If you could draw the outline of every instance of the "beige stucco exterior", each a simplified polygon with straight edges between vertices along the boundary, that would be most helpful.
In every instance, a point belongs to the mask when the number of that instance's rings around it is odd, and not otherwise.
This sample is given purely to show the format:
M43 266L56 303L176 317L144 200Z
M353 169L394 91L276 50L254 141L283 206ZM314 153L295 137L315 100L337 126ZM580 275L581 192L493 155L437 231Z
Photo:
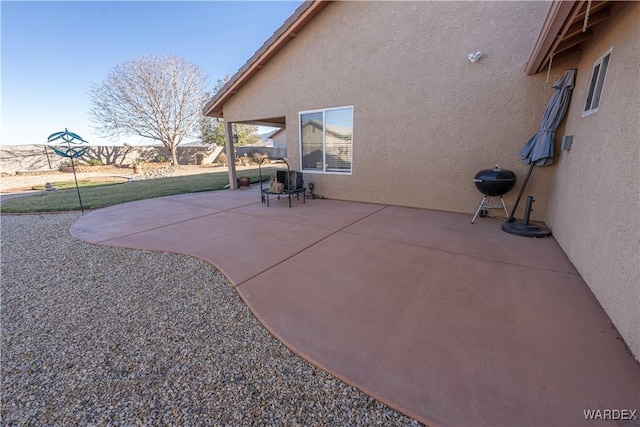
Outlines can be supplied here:
M498 165L516 172L519 182L505 200L511 208L528 168L518 154L524 143L537 132L543 111L553 93L552 84L566 69L577 68L577 79L567 116L556 133L557 144L564 134L574 136L572 150L560 152L552 166L535 168L524 195L535 196L533 220L544 220L612 320L636 358L640 360L640 96L640 4L634 1L616 4L608 22L580 50L568 51L554 58L547 85L545 72L527 76L528 59L546 37L556 38L558 28L547 21L559 8L569 13L574 4L564 5L547 2L337 2L329 4L274 56L224 102L224 119L232 123L272 117L285 117L288 155L292 168L300 169L299 112L353 105L353 161L351 174L305 173L305 183L314 182L316 194L332 198L462 212L473 213L482 197L471 181L478 170ZM613 52L598 113L581 117L594 62L613 46ZM466 55L480 50L485 55L473 64ZM516 216L522 219L522 202Z
M574 136L571 151L562 151L558 157L546 219L554 235L624 338L636 358L640 359L640 56L640 2L624 2L615 12L606 26L589 42L585 44L579 61L576 84L571 105L566 119L565 132ZM597 113L582 118L582 113L594 63L613 47L603 92Z
M286 157L287 153L286 130L282 129L273 134L271 137L273 143L273 147L274 157Z
M286 117L286 136L289 158L294 168L299 168L299 111L353 105L353 171L351 175L306 173L305 182L314 182L318 194L334 198L473 213L482 197L473 184L473 177L478 170L498 165L515 171L521 182L528 168L519 158L520 147L537 131L542 113L552 93L551 87L545 90L545 75L527 76L523 70L549 8L549 2L338 2L330 4L224 105L224 119L233 122L280 116ZM543 219L554 166L535 170L526 192L537 197L532 219ZM550 77L555 80L570 64L559 62ZM477 51L485 52L483 58L474 65L466 56ZM514 202L517 187L506 197L509 205Z

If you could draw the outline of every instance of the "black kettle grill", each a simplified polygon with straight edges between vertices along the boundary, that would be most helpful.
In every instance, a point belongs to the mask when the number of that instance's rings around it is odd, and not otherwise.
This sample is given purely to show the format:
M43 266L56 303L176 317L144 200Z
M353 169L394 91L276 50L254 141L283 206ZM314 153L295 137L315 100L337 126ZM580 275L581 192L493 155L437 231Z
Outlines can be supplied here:
M503 195L507 193L515 186L516 180L516 176L514 172L506 169L500 169L497 164L493 169L485 169L478 172L473 179L476 187L484 196L471 222L473 224L478 216L484 216L487 209L504 209L506 216L509 216L503 197ZM493 197L499 197L501 204L494 204L490 202Z

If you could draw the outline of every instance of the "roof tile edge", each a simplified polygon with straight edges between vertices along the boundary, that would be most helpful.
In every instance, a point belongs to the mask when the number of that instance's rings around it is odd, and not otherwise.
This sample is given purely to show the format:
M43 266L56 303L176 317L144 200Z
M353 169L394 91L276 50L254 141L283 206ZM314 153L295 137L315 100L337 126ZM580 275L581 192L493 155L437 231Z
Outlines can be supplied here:
M294 12L254 54L223 86L204 107L202 111L205 116L216 117L223 117L222 105L238 91L242 85L252 77L259 69L263 68L271 57L272 57L297 35L297 33L321 11L331 1L323 0L311 0L306 1L297 8Z

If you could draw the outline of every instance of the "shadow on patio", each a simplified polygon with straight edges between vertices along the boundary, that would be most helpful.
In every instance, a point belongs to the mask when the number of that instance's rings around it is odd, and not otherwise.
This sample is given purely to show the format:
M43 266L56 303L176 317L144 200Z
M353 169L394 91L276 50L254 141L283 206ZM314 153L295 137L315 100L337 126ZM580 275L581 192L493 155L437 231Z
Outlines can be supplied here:
M279 339L299 355L398 410L421 421L440 425L535 426L595 424L585 421L585 409L640 409L640 368L591 292L554 239L528 239L501 232L499 220L483 218L470 225L471 215L331 200L294 201L291 209L286 200L274 200L269 208L261 203L257 189L179 195L130 203L98 210L82 216L70 229L73 235L90 243L185 253L205 259L225 273L257 317Z

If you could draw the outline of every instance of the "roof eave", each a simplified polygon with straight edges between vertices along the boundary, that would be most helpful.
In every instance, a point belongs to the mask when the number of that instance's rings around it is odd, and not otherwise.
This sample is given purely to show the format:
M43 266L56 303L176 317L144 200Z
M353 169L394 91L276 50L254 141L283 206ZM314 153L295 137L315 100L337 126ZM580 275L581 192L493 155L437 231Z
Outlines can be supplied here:
M537 73L541 64L545 61L550 49L559 33L574 7L576 1L556 0L552 3L538 38L526 67L526 74L532 75Z
M223 118L223 105L255 74L266 65L269 60L273 57L290 41L294 39L297 35L330 1L322 0L312 0L303 2L296 10L285 22L230 79L214 96L203 108L203 114L206 116Z

